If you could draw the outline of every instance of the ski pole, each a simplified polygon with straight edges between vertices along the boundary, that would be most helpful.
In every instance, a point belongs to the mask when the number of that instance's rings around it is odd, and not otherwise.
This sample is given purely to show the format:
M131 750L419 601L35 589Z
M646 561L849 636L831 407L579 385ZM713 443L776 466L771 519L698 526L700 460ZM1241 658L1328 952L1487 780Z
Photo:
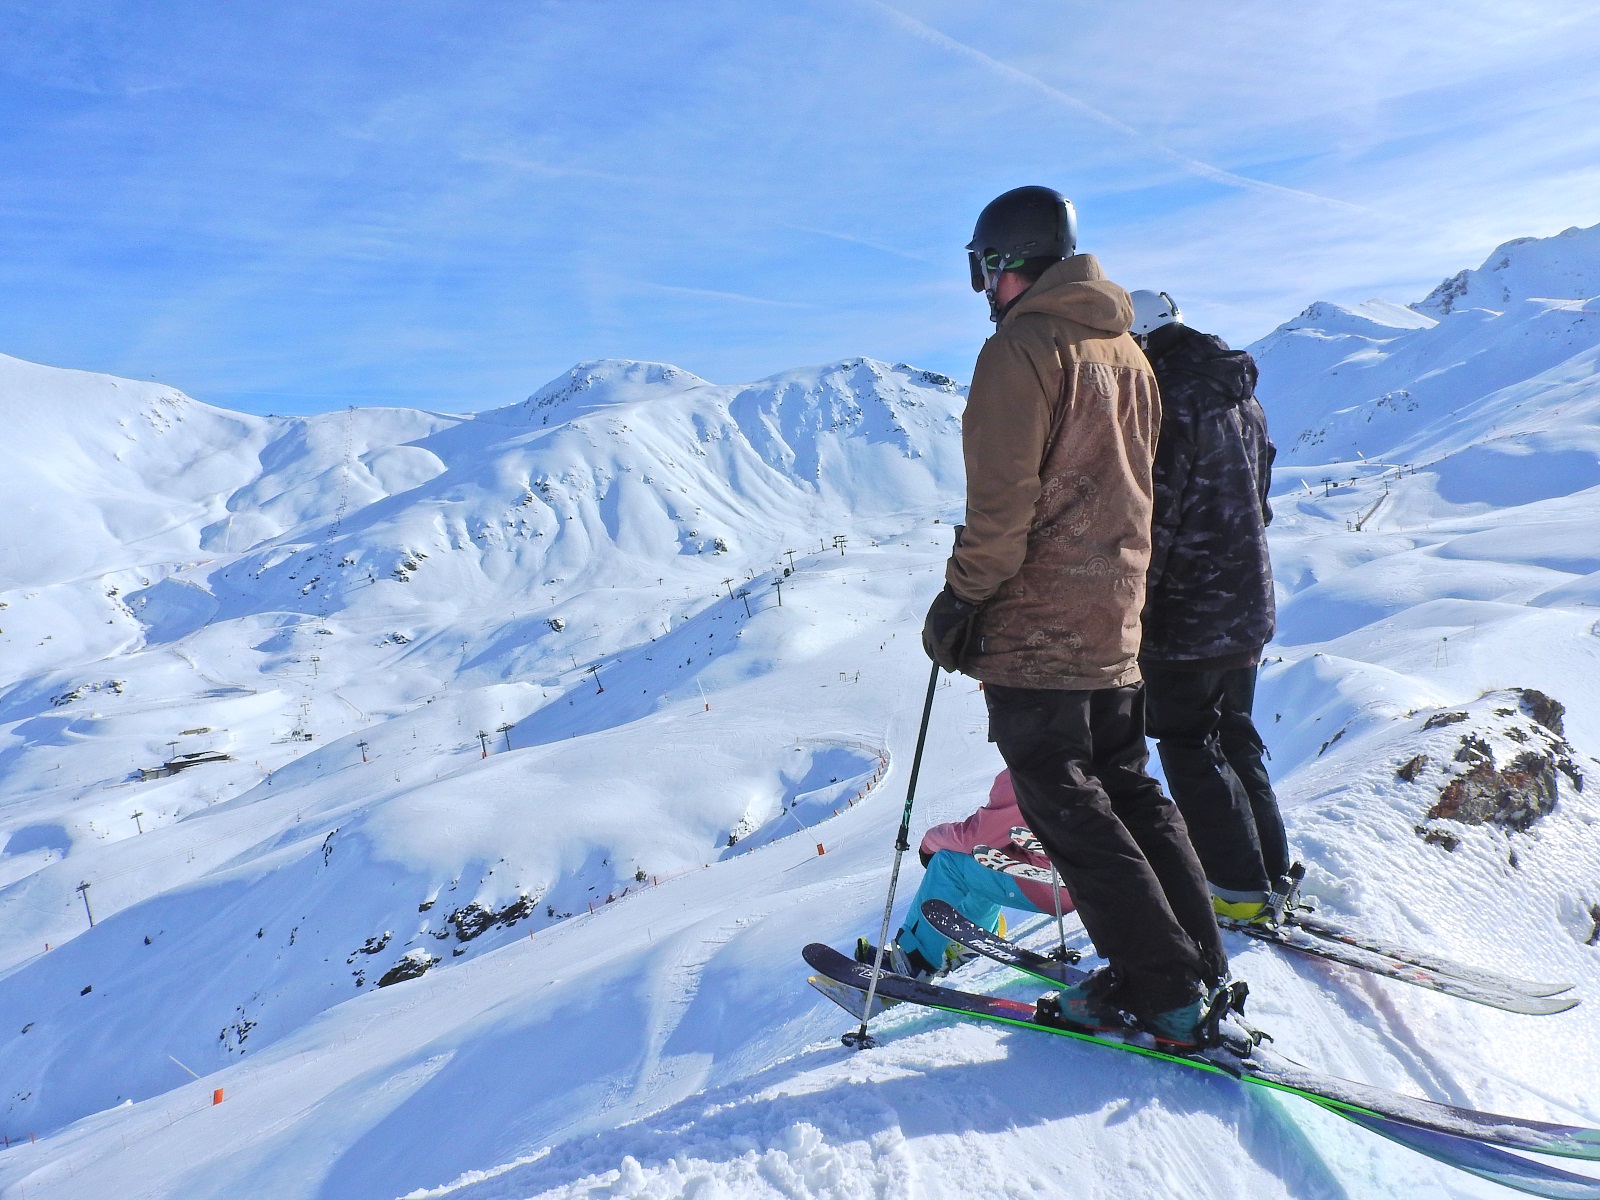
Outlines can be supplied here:
M866 1031L880 977L902 856L909 849L908 836L916 785L940 669L937 662L932 667L915 750L909 777L906 800L895 845L895 851L885 908L875 953L871 977L859 1029L842 1034L841 1040L846 1046L859 1050L873 1047L876 1043Z
M1051 863L1051 882L1058 933L1058 950L1060 959L1066 962L1067 956L1065 941L1063 915L1060 896L1060 880L1057 868L1052 858Z

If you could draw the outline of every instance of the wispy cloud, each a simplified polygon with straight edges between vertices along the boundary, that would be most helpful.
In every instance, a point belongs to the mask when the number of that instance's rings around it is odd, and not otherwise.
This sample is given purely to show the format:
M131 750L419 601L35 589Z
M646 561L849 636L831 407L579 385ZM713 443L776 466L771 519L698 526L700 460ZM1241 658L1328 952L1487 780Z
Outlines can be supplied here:
M629 279L617 281L621 286L639 290L696 297L720 301L779 308L796 309L806 309L816 307L806 303L780 300L734 292L677 285L670 285L640 280Z
M789 222L779 222L782 227L796 231L859 246L906 260L918 262L933 262L933 256L911 252L904 249L857 235Z
M608 183L626 186L638 186L646 183L658 185L663 181L569 164L553 163L530 158L511 151L462 150L459 155L460 161L498 167L551 179L572 179Z
M863 5L877 9L910 33L977 64L1056 103L1063 105L1126 137L1143 149L1160 157L1197 177L1229 187L1284 196L1389 220L1401 219L1350 202L1241 175L1191 157L1173 149L1099 108L1019 68L999 60L968 44L952 38L881 0L859 0Z

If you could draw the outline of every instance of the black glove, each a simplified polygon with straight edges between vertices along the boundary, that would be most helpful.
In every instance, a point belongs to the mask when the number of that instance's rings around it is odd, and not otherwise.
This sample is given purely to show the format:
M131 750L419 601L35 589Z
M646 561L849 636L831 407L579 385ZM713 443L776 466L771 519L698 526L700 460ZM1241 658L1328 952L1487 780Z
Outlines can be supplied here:
M976 620L982 606L961 600L947 585L934 599L926 616L922 636L923 647L928 656L941 667L950 672L958 671L974 633Z

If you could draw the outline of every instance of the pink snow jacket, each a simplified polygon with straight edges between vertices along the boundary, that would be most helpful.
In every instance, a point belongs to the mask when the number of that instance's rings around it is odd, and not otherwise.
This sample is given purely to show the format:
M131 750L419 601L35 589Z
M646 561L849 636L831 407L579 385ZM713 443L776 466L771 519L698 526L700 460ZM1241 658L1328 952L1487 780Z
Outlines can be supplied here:
M1048 870L1051 862L1042 854L1029 853L1011 843L1011 828L1027 825L1019 809L1008 770L1003 770L995 778L986 804L964 820L935 826L924 835L919 848L924 862L938 851L949 850L968 856L979 845L1004 850L1016 858ZM1019 889L1041 913L1054 913L1054 904L1049 886L1017 878ZM1060 890L1062 913L1074 911L1073 901L1064 888Z

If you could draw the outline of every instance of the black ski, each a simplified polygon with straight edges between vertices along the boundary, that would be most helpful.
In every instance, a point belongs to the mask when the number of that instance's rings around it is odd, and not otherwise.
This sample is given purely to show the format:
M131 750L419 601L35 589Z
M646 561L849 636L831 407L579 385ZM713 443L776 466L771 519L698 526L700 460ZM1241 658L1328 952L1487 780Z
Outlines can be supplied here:
M1542 997L1573 991L1571 984L1544 984L1473 966L1382 938L1319 914L1307 904L1299 904L1289 899L1282 916L1285 922L1326 941L1339 942L1414 966L1492 990L1503 990ZM1028 826L1012 826L1011 844L1036 855L1045 853L1045 846ZM1290 896L1298 892L1304 869L1296 862L1290 875L1294 883Z
M985 929L968 920L946 901L935 898L924 902L920 910L930 925L945 937L992 960L1015 968L1048 983L1069 986L1087 977L1086 973L1069 964L1019 945Z
M1534 996L1498 985L1467 979L1385 956L1356 945L1321 938L1292 923L1277 927L1248 925L1223 920L1221 925L1245 936L1306 955L1357 968L1382 977L1401 981L1504 1011L1529 1015L1554 1015L1578 1006L1579 998L1568 996Z
M840 1007L854 1019L861 1020L861 1009L865 1000L864 992L823 975L810 975L807 980L808 984L825 997ZM899 1001L878 996L874 998L872 1016L876 1016L887 1009L899 1005Z
M1572 990L1573 984L1525 981L1505 974L1469 965L1368 934L1343 922L1317 914L1310 905L1294 902L1304 870L1296 863L1289 874L1293 882L1283 914L1284 920L1314 936L1352 946L1441 975L1446 975L1493 990L1517 991L1532 997L1553 996ZM1014 826L1010 832L1012 844L1026 851L1043 854L1043 845L1027 826Z

